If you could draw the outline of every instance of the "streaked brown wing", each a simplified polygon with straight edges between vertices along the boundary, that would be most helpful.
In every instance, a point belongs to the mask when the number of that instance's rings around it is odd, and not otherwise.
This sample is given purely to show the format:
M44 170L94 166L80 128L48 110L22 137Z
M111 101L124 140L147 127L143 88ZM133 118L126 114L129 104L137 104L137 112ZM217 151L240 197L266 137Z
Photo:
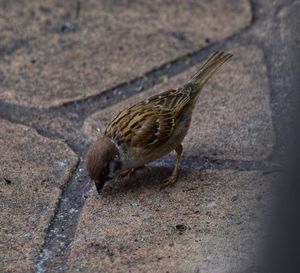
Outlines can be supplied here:
M150 149L154 148L165 142L173 133L177 118L182 112L184 108L189 101L189 95L178 91L172 90L157 95L149 98L149 99L138 103L129 108L127 108L120 112L110 123L107 127L104 134L114 139L118 142L128 144L132 147L144 147Z

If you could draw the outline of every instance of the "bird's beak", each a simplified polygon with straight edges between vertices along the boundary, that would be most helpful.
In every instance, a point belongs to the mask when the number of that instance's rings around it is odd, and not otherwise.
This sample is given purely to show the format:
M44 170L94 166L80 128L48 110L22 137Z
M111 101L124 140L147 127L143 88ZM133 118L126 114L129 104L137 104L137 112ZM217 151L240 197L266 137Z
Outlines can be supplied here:
M98 194L100 195L102 191L104 184L103 182L97 180L96 182L95 180L95 184Z

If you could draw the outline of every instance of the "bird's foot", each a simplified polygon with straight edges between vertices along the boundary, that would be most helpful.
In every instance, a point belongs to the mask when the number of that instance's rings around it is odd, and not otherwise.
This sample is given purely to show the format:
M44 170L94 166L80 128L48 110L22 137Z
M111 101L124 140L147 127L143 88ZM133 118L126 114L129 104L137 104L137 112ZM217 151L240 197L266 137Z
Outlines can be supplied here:
M121 172L118 176L119 178L123 178L130 175L134 172L134 169L132 168L128 169L127 169Z
M131 177L129 176L131 176L138 170L145 168L144 166L140 166L142 167L130 168L123 171L119 174L119 178L123 178L127 176Z
M159 189L161 190L173 185L176 183L178 175L178 173L172 173L172 175L163 181L162 182Z

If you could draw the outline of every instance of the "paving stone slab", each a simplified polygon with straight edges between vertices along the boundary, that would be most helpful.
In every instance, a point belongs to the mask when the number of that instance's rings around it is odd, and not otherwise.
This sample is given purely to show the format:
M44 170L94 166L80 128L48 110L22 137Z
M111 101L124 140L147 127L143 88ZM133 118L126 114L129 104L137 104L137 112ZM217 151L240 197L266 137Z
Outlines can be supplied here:
M120 83L134 78L162 64L221 40L238 32L250 24L252 15L249 1L239 1L227 0L203 2L199 1L164 1L160 0L144 1L98 1L94 0L86 1L43 1L33 0L29 5L24 1L0 1L0 26L1 30L0 45L0 99L16 104L43 107L57 106L67 102L78 100L97 94ZM76 2L82 3L76 7Z
M13 124L4 120L0 120L0 150L1 154L0 161L0 224L1 228L0 235L0 272L32 272L44 241L45 233L57 206L62 191L62 187L66 185L69 177L77 162L77 156L67 145L61 142L48 139L40 135L33 129L20 125Z
M285 7L279 11L280 25L280 34L281 38L284 43L285 47L284 49L287 55L287 60L290 66L289 69L293 70L290 73L292 78L294 76L293 69L298 66L292 67L295 61L298 65L298 59L292 59L298 57L300 46L300 40L298 32L300 25L300 18L299 20L300 12L300 1L295 1L292 5Z
M259 257L261 248L260 242L265 235L264 226L270 212L271 192L273 177L264 175L258 172L240 172L228 170L207 170L203 171L193 170L186 170L181 173L179 181L174 187L162 191L158 190L159 182L170 172L160 166L138 172L132 178L119 181L111 181L106 184L103 195L98 197L93 188L83 209L68 262L69 272L104 272L108 273L127 272L225 272L246 272L245 269L255 267L255 258Z
M273 128L271 118L270 97L265 65L263 55L261 50L253 46L243 47L236 45L230 45L228 50L235 55L207 84L204 88L194 111L191 127L187 135L183 144L185 148L185 155L202 155L221 158L245 160L259 160L268 157L272 151L274 140ZM144 99L153 94L167 90L177 88L190 78L197 68L195 67L173 78L149 91L141 93L137 96L128 99L123 102L102 111L97 112L85 120L83 128L84 132L91 140L95 140L97 136L103 134L106 125L118 112L121 108L129 106L140 100Z

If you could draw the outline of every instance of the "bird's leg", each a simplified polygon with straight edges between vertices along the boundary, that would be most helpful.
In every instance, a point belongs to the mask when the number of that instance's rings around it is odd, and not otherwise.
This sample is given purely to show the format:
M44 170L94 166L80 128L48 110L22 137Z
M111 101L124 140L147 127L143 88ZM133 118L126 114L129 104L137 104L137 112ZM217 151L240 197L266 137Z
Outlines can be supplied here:
M132 169L134 168L131 168L127 169L121 172L118 176L121 178L123 178L131 174L132 173Z
M176 154L177 154L175 167L170 177L169 177L163 181L160 187L160 189L163 189L174 184L176 181L178 176L180 160L183 150L183 148L182 143L175 148Z
M140 166L142 167L130 168L125 170L120 173L119 176L120 178L124 178L124 177L133 175L137 170L145 168L143 167L145 166Z

